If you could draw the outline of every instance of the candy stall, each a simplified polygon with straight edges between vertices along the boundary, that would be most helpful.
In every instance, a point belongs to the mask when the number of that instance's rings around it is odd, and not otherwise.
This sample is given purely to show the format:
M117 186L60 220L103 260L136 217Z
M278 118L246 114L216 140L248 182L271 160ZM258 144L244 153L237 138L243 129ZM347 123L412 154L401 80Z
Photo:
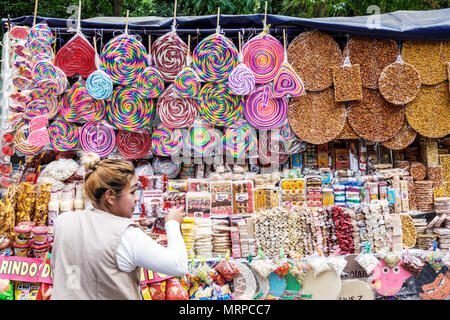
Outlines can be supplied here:
M171 207L185 206L186 214L181 228L189 259L189 273L179 278L147 270L141 270L141 292L144 300L441 300L450 298L449 274L450 256L450 32L404 30L391 31L383 24L377 29L369 28L361 17L347 18L348 26L331 17L321 21L270 15L228 16L219 14L212 17L178 17L134 23L133 18L121 17L116 25L99 19L77 20L76 28L69 28L65 19L34 17L3 19L0 163L0 300L49 300L52 294L51 259L55 220L64 212L82 210L91 205L83 196L84 169L80 163L81 152L93 152L104 158L131 160L137 171L140 199L133 216L147 220L146 234L162 246L167 246L163 217ZM351 32L350 21L359 27Z

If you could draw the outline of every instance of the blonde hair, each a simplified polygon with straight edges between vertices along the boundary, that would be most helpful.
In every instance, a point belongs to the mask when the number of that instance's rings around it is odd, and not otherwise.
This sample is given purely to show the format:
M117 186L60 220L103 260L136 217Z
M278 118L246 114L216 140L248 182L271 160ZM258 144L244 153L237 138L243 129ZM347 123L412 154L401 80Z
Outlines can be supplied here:
M97 154L91 153L86 153L81 156L81 162L84 166L86 170L84 188L84 192L85 196L95 203L98 203L103 195L107 190L111 190L116 195L120 195L129 184L135 173L135 169L132 163L126 160L110 159L100 160L100 158Z

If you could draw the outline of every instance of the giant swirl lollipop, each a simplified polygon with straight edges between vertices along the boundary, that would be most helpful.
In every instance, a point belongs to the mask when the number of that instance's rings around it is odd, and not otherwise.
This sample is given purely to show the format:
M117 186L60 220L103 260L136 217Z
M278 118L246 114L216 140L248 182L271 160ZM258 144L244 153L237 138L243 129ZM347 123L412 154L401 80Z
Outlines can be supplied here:
M188 98L197 96L201 88L200 79L194 70L190 67L191 59L189 51L190 45L190 35L188 35L188 55L186 59L186 65L184 69L179 73L175 79L174 87L179 96Z
M171 84L158 99L156 108L158 116L164 125L171 128L181 128L186 127L193 123L197 115L198 104L195 98L181 98L176 91L173 84Z
M233 124L225 129L225 134L222 141L224 150L235 158L240 158L244 156L251 150L257 146L257 138L255 130L245 121L241 120Z
M235 68L233 70L230 74L228 80L228 86L233 94L238 95L247 95L251 93L255 88L255 78L253 72L242 62L241 41L240 36L240 32L238 33L239 43L239 60L240 64Z
M95 153L101 157L108 155L114 149L116 138L114 130L110 126L97 122L88 122L81 128L80 135L80 144L83 150L88 153L91 152Z
M180 130L176 129L172 129L165 126L161 125L153 132L152 137L152 149L153 153L159 156L170 156L178 154L181 149L183 145L182 136Z
M61 151L67 151L74 148L77 144L79 140L79 131L78 127L74 124L66 122L62 120L55 120L49 127L47 131L49 135L50 143L54 150Z
M109 75L115 84L130 85L134 83L139 75L145 70L148 65L146 49L141 42L134 37L125 33L109 41L102 50L100 57L101 68Z
M117 128L124 130L131 131L142 128L150 121L153 109L153 101L150 99L145 99L141 97L137 89L130 87L118 87L113 91L111 103L107 107L107 120Z
M218 132L211 127L212 126L201 122L195 122L188 128L187 133L183 141L185 147L189 152L193 152L194 156L208 156L220 142L220 136Z
M139 132L133 132L129 131L119 130L116 141L116 146L118 151L127 159L137 159L145 157L149 153L151 146L151 137L147 130L143 130Z
M247 121L255 128L265 130L274 129L280 127L285 121L287 117L288 103L286 98L271 98L270 93L271 89L269 85L265 85L256 89L252 94L247 97L244 106L244 114Z
M238 53L237 49L231 40L218 33L215 33L202 40L196 47L193 52L193 68L202 80L210 82L224 82L228 77L231 72L238 64Z
M255 37L248 41L243 47L243 61L250 69L254 74L256 83L263 84L268 83L273 80L282 64L284 55L284 49L282 44L272 36L264 32L262 34Z
M226 126L231 124L238 119L241 114L243 102L243 99L239 96L232 95L227 85L221 84L207 83L202 89L200 93L199 104L200 105L199 112L202 117L212 125L221 126Z

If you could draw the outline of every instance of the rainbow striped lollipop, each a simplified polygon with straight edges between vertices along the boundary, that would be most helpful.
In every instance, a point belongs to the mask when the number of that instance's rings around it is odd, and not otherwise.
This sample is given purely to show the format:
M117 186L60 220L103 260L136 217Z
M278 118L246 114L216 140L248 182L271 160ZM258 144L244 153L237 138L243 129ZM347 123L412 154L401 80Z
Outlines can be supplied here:
M256 131L245 121L241 120L230 126L225 129L225 134L222 140L224 150L234 157L236 158L240 158L244 156L251 150L257 146L257 138Z
M83 79L80 79L72 86L71 90L64 95L59 104L59 109L62 117L68 122L89 121L97 121L103 118L105 114L106 105L105 101L92 98L87 91L86 87L86 83Z
M164 156L170 156L178 154L182 148L183 144L183 140L182 135L180 130L176 129L172 129L164 125L161 125L153 132L152 137L152 151L155 155Z
M247 121L254 127L258 129L267 130L278 128L284 123L287 117L288 105L287 99L283 97L278 99L273 98L269 95L271 90L269 84L258 88L246 98L244 105L244 114Z
M142 43L134 37L127 34L123 34L109 41L102 50L100 57L100 66L111 78L115 84L125 85L129 85L133 84L141 73L145 70L148 65L146 49Z
M194 122L188 129L186 135L183 140L184 148L191 152L196 156L200 156L203 157L211 154L215 147L219 144L220 140L220 134L209 125L201 122Z
M28 155L36 154L42 150L44 146L34 146L28 143L27 140L29 136L29 132L26 125L24 121L20 121L15 125L14 130L15 134L14 135L14 145L15 149L23 154Z
M52 32L48 25L45 23L40 23L36 24L30 29L27 40L28 43L35 39L40 38L46 40L50 45L53 41L54 37Z
M59 91L59 87L57 79L42 79L37 81L35 86L37 89L41 89L44 94L45 95L52 96L57 95Z
M242 112L243 100L240 96L232 95L227 85L218 83L217 84L211 83L207 83L201 90L199 97L199 106L200 104L199 112L202 117L212 125L221 126L228 126L238 119Z
M113 91L111 103L107 107L107 118L109 122L119 129L131 131L143 128L150 120L153 112L154 105L152 100L142 98L137 90L132 87L118 87Z
M87 91L93 98L101 100L105 100L111 96L113 89L113 83L110 77L102 70L100 69L95 71L90 74L86 81L86 87Z
M50 112L50 108L47 104L46 100L42 99L43 100L33 100L28 103L27 106L25 114L28 119L35 117L39 115L46 115Z
M182 97L193 97L197 96L200 91L201 87L200 80L198 76L192 68L186 67L178 74L175 80L174 85L177 93Z
M56 120L48 127L47 131L49 135L50 143L53 149L59 151L65 151L73 149L77 144L79 140L79 131L78 127L74 124L61 120Z
M268 34L263 34L248 41L243 47L243 61L255 75L255 82L261 84L268 83L274 79L283 62L284 54L284 49L282 44L272 36Z
M143 72L138 75L136 82L136 87L139 92L143 97L148 98L155 98L159 96L163 92L164 88L164 82L162 74L154 67L148 66Z
M42 60L35 64L32 71L32 76L33 80L38 81L44 79L55 79L57 76L57 70L53 63L47 60Z
M116 138L114 130L108 125L103 124L98 122L87 122L81 129L79 134L80 140L80 144L83 150L88 153L91 152L95 153L101 157L103 157L111 153L115 146Z
M42 38L35 38L28 43L28 48L32 56L41 55L45 55L49 57L49 59L53 59L54 55L51 45L49 42Z
M216 33L216 34L211 35L201 41L196 47L193 52L193 60L192 67L202 80L210 82L221 82L226 81L233 68L238 65L238 51L232 41L220 34Z

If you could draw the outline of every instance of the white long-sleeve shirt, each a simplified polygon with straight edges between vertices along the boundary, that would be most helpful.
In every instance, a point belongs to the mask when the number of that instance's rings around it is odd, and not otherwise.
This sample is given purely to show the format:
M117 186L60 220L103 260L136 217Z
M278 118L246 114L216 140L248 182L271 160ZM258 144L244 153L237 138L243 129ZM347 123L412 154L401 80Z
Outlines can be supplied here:
M180 276L188 273L188 259L186 247L180 229L180 225L176 220L171 220L165 223L165 229L167 233L167 248L160 245L147 235L139 228L129 227L123 234L117 252L116 257L118 266L121 271L129 272L133 271L136 267L140 267L171 276Z

